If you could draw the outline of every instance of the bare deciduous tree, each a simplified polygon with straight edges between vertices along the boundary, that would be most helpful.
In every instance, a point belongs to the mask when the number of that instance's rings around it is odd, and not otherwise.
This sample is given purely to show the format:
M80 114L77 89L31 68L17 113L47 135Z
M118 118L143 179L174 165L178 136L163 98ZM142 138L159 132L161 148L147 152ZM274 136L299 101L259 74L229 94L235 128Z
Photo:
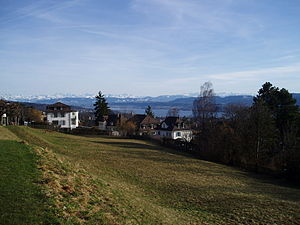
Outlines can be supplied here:
M21 120L23 111L23 107L20 103L16 102L11 102L7 104L7 112L8 116L10 119L10 123L14 125L19 125Z
M198 98L194 100L193 105L193 114L197 124L203 128L206 125L204 125L207 121L208 120L215 117L217 110L216 104L215 101L215 96L212 84L211 82L206 82L201 86L200 93L200 94Z
M127 119L123 119L120 121L119 128L119 129L122 135L125 136L129 136L134 135L137 129L137 127L135 123L134 122Z
M178 117L179 115L179 109L175 107L173 107L169 109L167 115L167 116L172 117Z

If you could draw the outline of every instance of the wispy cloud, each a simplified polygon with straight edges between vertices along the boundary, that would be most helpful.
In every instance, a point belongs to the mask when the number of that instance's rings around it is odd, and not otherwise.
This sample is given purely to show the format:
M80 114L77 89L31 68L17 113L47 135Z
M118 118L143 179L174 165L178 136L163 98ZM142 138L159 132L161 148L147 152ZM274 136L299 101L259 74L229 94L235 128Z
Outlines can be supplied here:
M287 66L277 67L266 68L254 70L243 71L228 73L224 73L208 75L208 78L216 80L256 80L261 79L273 77L271 78L276 79L279 75L281 79L283 77L281 76L286 76L287 74L294 73L300 73L300 63L296 64Z
M67 8L73 7L79 4L82 0L69 0L67 1L56 2L48 1L38 1L17 9L6 16L6 18L2 19L0 23L2 25L20 20L30 17L46 20L50 22L61 23L66 21L61 18L60 19L57 15L53 15L57 12Z
M170 83L175 84L185 84L195 82L198 84L205 81L224 82L230 81L239 83L247 81L256 81L272 79L273 80L289 76L292 74L297 75L295 74L300 74L300 63L281 67L275 67L265 68L253 70L248 70L233 72L222 73L210 74L204 74L200 72L198 76L187 76L180 78L176 78L169 81Z
M204 1L187 0L183 1L179 0L134 0L132 4L132 8L137 11L144 14L152 20L156 20L156 18L162 19L162 25L167 25L179 29L190 29L207 31L222 33L226 33L246 38L262 30L263 26L262 22L258 19L257 15L239 13L238 11L233 10L233 5L238 3L230 0Z

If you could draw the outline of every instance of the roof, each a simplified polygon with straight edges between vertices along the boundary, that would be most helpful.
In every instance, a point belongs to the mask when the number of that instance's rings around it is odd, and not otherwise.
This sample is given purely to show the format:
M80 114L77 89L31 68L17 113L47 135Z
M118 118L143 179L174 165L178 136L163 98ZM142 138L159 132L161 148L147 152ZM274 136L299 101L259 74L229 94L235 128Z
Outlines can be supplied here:
M65 112L63 113L72 112L77 112L79 111L69 109L57 110L50 110L48 109L44 112L49 113L60 113Z
M147 115L143 120L141 123L142 125L151 124L160 124L160 121L156 119L149 115Z
M137 114L135 115L129 120L132 121L138 125L140 125L142 121L146 118L146 115L142 114Z
M69 107L70 109L70 106L60 102L57 102L53 104L47 106L47 108L50 107L48 108L53 107L63 107L64 108Z
M158 124L160 123L159 120L158 120L154 118L149 115L141 114L137 114L133 116L130 120L134 122L135 124L139 126L141 125L154 124Z
M179 130L189 130L189 129L185 127L186 128L183 128L184 124L179 118L180 117L165 117L167 118L163 121L161 123L157 129L158 130L172 131ZM167 126L167 128L163 128L162 125L164 122Z
M173 117L169 116L171 117L166 117L166 119L162 122L164 122L168 125L166 126L174 126L176 124L181 122L179 118L180 117Z
M75 110L71 110L71 107L68 105L64 104L60 102L56 102L56 103L49 105L46 107L46 112L75 112Z

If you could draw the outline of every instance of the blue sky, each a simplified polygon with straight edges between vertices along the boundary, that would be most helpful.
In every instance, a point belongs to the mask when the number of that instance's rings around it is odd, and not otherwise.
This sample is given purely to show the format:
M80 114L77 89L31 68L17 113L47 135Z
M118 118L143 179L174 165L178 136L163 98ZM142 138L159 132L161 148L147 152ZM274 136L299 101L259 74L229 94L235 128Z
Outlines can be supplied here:
M74 0L70 1L56 0L21 0L0 0L0 73L1 83L0 94L24 95L66 93L82 94L87 93L95 93L100 90L105 93L116 94L126 93L136 95L148 95L177 94L197 92L205 81L212 81L215 92L240 93L248 93L255 94L264 82L269 81L277 86L286 88L291 92L300 92L300 1L296 0L156 0Z

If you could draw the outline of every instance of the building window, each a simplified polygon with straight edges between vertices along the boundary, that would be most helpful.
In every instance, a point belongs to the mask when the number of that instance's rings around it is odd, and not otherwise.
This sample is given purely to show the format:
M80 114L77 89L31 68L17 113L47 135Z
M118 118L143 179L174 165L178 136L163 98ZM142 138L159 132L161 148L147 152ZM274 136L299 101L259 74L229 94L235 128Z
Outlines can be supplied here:
M181 132L177 132L176 134L177 138L179 136L181 136Z
M72 125L76 125L76 118L74 119L72 119L71 122Z

